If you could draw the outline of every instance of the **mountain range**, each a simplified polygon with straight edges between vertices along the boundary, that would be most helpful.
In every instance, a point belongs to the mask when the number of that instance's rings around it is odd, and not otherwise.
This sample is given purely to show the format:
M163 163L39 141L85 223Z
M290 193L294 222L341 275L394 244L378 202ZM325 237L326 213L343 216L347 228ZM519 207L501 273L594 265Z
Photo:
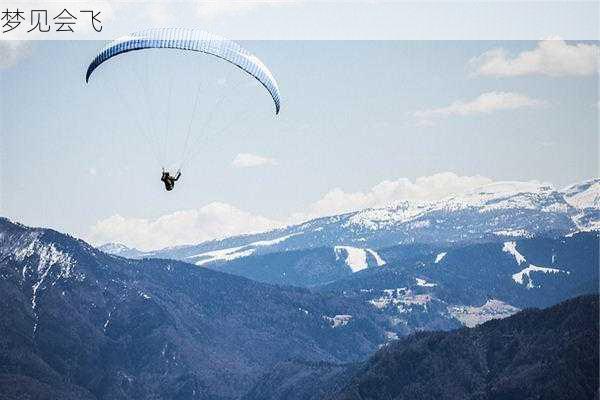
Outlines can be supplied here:
M401 393L414 393L413 398L512 398L528 382L562 395L556 385L564 383L549 370L563 371L566 366L586 369L573 379L572 393L589 395L588 373L598 371L597 359L581 356L577 365L565 349L593 346L588 325L598 319L589 308L598 298L587 296L560 306L577 316L563 321L568 312L528 311L532 307L549 307L573 297L598 293L600 181L594 180L558 191L546 185L498 184L432 203L409 203L322 218L272 231L147 252L112 243L97 249L83 241L50 229L31 228L0 217L0 395L0 399L190 399L367 398L404 398ZM403 376L396 368L411 359L424 377ZM431 371L450 370L428 387ZM448 382L457 382L450 392L439 391ZM518 332L508 342L500 332ZM492 361L501 363L503 370L495 370ZM581 336L567 322L582 328ZM504 382L500 371L515 383ZM538 356L545 350L553 357Z
M600 180L591 180L558 191L547 185L528 183L496 183L460 195L429 203L404 203L391 207L366 210L318 219L272 231L144 253L118 246L102 247L105 251L137 258L175 258L214 270L242 276L265 283L306 287L318 293L329 293L370 304L387 319L386 334L390 339L421 329L449 329L464 325L472 326L490 318L510 315L523 308L550 306L573 296L597 292L598 268L598 228L600 224Z
M557 190L549 185L519 182L500 182L474 189L462 194L431 202L414 202L404 201L389 207L364 210L315 219L300 224L261 233L235 236L201 243L145 252L112 243L100 247L103 251L131 258L163 258L176 259L207 267L252 256L306 249L330 248L336 260L342 260L348 272L354 272L373 266L381 266L387 261L378 255L376 249L407 244L432 244L446 247L451 246L521 238L546 237L559 238L585 231L597 231L600 227L600 179L595 179Z

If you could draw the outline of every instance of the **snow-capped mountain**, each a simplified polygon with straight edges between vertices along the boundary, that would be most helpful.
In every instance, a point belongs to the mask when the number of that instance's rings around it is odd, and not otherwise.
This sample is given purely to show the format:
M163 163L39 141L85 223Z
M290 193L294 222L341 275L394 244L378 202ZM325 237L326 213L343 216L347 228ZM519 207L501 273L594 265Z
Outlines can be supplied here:
M370 209L311 220L304 223L257 234L243 235L186 246L182 246L145 253L134 251L130 253L120 248L116 254L127 254L131 257L150 257L178 259L209 267L214 263L230 261L246 257L277 252L325 247L332 248L338 258L343 256L348 262L348 267L354 270L380 265L386 261L370 252L382 248L400 244L421 243L448 245L493 241L500 238L561 237L581 231L598 230L600 226L600 180L596 179L578 184L559 190L545 184L515 182L494 183L456 196L433 202L405 202L384 208ZM113 252L111 248L105 248L106 252Z
M109 254L116 255L127 258L138 258L142 256L148 256L149 252L144 252L134 248L131 248L119 243L115 243L111 242L112 243L107 243L102 245L98 247L98 250L102 251Z
M137 398L238 398L279 362L292 358L320 362L345 362L360 359L404 335L421 330L445 330L461 326L474 326L489 320L505 318L523 308L553 304L575 295L598 292L598 232L581 232L561 238L512 238L472 244L406 244L380 249L350 246L312 248L238 257L227 262L211 262L212 267L239 271L263 271L270 282L281 272L305 280L313 274L314 290L267 284L173 260L155 259L133 260L104 253L79 240L49 229L29 228L0 218L0 298L3 311L0 315L0 359L5 360L11 384L6 387L36 399L42 392L53 398L82 399L126 397ZM278 245L296 237L253 240L246 250Z
M600 180L593 180L574 185L567 188L563 191L565 199L577 212L572 218L578 229L583 231L596 230L600 230Z

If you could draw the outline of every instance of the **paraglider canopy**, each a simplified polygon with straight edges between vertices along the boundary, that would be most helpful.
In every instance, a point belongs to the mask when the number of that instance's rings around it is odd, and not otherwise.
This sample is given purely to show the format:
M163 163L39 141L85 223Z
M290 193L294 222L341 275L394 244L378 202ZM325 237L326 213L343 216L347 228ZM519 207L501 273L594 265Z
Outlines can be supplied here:
M195 51L215 56L235 65L258 80L267 90L274 101L276 115L280 110L280 92L276 81L271 72L258 57L243 48L237 43L202 30L189 28L156 28L130 34L112 41L99 52L88 67L86 77L87 83L94 71L103 63L118 55L132 51L155 48L176 49L190 51Z

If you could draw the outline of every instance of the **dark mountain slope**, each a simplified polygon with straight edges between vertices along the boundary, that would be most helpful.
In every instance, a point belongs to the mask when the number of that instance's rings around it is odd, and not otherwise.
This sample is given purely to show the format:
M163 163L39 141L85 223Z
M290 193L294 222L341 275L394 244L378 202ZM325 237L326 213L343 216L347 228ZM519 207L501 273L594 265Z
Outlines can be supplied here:
M217 262L207 265L211 269L226 272L262 282L283 285L310 287L334 281L352 275L352 270L340 258L336 257L332 248L317 248L315 249L293 250L246 257L227 262Z
M275 365L270 372L262 377L249 393L245 395L241 400L273 400L277 399L294 400L317 400L334 390L340 390L348 384L353 376L352 372L358 369L358 364L340 364L324 362L310 362L299 360L289 360Z
M390 344L376 353L355 375L346 387L328 398L337 400L372 399L522 399L593 399L598 390L598 296L585 296L567 301L557 306L544 310L530 309L503 320L491 321L477 328L443 333L420 333Z
M294 357L317 361L346 362L363 358L384 342L384 336L368 305L358 301L314 294L304 289L272 286L174 261L162 260L129 260L103 253L78 240L51 230L28 228L0 218L0 398L193 399L234 399L248 390L256 379L276 363ZM339 314L350 314L354 317L346 325L334 327L331 318Z
M598 392L599 361L598 356L598 296L581 296L544 310L528 309L506 319L490 321L476 328L468 328L447 332L421 332L387 344L367 361L341 365L337 364L291 361L278 364L255 385L243 400L401 400L405 399L434 400L527 400L531 399L566 400L594 399Z

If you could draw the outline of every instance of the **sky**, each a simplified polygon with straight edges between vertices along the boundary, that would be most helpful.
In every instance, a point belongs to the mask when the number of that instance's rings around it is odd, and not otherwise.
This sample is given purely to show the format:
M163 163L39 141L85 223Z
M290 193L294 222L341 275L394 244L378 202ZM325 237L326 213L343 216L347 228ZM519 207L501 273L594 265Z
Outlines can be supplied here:
M505 41L378 40L374 41L248 40L239 42L271 68L282 92L282 112L275 117L271 97L258 83L222 61L205 56L163 51L131 53L101 66L86 86L84 79L86 66L105 42L99 41L0 42L0 83L2 90L0 109L0 214L29 225L47 226L79 236L96 244L113 241L144 249L191 243L245 232L258 231L314 217L408 200L433 200L496 181L540 181L559 187L598 176L598 82L599 42L552 40ZM166 193L159 179L162 167L176 169L184 151L192 156L182 169L183 175L173 192Z

